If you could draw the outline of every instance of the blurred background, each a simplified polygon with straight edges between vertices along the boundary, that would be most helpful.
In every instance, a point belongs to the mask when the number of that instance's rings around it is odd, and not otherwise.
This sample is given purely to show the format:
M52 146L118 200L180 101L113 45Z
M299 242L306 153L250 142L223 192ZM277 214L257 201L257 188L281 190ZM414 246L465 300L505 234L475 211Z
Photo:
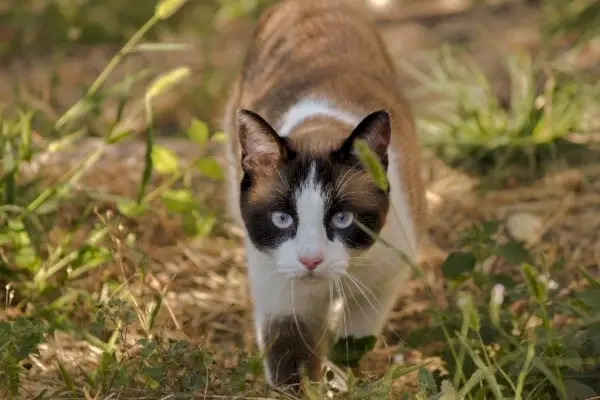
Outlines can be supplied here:
M239 69L249 36L260 13L276 0L3 0L0 6L0 283L7 289L0 294L4 307L0 312L0 347L0 379L7 394L20 387L33 396L45 388L83 396L83 392L107 395L117 386L157 396L208 387L213 395L259 394L260 363L248 355L254 352L250 307L246 286L242 232L224 222L221 114L231 81ZM443 344L440 321L461 330L461 311L455 305L460 290L480 294L478 308L487 309L494 284L516 288L507 307L532 307L520 266L535 251L535 275L550 274L561 286L577 292L583 279L578 266L590 267L587 281L599 278L600 141L600 0L351 0L367 4L398 68L400 82L413 106L423 150L433 243L427 278L434 292L433 300L421 278L410 282L384 335L386 340L367 360L367 369L380 378L400 355L406 365L432 360L429 371L393 379L402 390L423 391L423 384L460 371L469 377L479 366L473 357L458 363ZM524 361L527 349L490 332L483 340ZM576 304L588 307L576 316L598 314L598 291ZM443 257L459 249L472 255L457 266ZM540 372L524 384L536 399L535 382L549 377ZM600 392L599 383L586 375L577 383ZM432 300L449 307L431 321ZM181 340L174 348L154 344L165 338ZM137 342L146 361L127 354ZM573 349L560 341L551 343L571 357ZM508 327L521 316L504 316ZM560 338L574 337L574 331L560 332ZM19 320L18 328L1 322ZM503 245L491 246L491 235ZM199 360L212 367L199 370ZM501 225L486 225L486 221L503 221ZM508 371L515 380L520 371Z
M507 73L498 58L501 51L554 54L572 46L578 46L576 55L563 61L578 72L587 71L596 64L594 46L584 46L597 32L595 3L581 0L534 1L472 0L351 0L365 3L374 13L392 53L402 60L415 60L423 52L435 50L444 45L467 50L490 76L495 90L508 97L507 84L496 83ZM24 2L7 0L0 7L0 48L2 71L0 91L2 103L14 103L17 88L36 97L41 92L48 97L47 112L57 114L74 102L120 48L154 14L155 2L136 0L130 2L37 0ZM191 79L169 108L172 120L183 118L183 125L189 122L190 115L206 119L213 117L219 108L221 99L244 51L244 42L260 12L275 0L190 0L173 16L147 32L138 48L124 60L111 82L119 82L133 68L150 69L155 73L180 65L188 65L194 70Z

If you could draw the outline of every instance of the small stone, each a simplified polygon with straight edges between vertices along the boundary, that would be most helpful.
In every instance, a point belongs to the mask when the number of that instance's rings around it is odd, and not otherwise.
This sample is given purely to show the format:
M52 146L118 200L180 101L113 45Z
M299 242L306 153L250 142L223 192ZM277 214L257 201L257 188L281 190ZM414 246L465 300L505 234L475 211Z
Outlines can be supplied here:
M541 218L535 215L524 212L516 213L510 216L507 221L507 228L510 234L515 240L530 243L536 241L541 236L543 228L543 222Z
M400 353L396 353L394 357L394 363L397 364L404 364L405 360L405 358L404 354Z

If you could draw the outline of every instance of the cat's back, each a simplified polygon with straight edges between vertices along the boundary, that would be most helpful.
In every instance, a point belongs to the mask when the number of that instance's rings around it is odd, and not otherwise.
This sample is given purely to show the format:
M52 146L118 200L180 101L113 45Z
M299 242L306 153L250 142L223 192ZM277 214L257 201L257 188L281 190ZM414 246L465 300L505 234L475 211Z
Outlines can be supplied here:
M252 109L273 124L280 119L285 111L302 100L321 98L326 98L342 107L348 112L364 113L365 109L373 109L404 102L401 95L395 88L396 77L393 65L367 9L350 0L284 0L265 10L251 40L242 70L240 106Z

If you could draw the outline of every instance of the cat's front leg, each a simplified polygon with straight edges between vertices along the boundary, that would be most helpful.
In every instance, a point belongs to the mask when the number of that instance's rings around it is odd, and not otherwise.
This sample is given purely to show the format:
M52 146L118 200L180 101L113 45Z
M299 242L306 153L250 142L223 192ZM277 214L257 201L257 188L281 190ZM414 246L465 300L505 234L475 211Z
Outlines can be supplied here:
M316 288L307 288L288 279L280 278L273 274L257 273L258 268L251 268L250 283L254 305L254 322L258 344L264 356L265 377L272 387L288 387L298 390L304 374L312 381L320 381L321 371L326 345L327 312L329 301L329 296Z
M321 377L321 371L323 356L322 351L323 347L316 329L307 321L300 317L292 315L280 315L276 316L270 316L262 321L259 334L263 343L265 374L270 384L275 387L284 387L299 391L304 373L311 381L319 381Z
M396 303L401 288L405 281L404 276L379 282L379 284L366 284L355 279L351 282L347 281L342 314L336 332L336 339L329 351L329 360L336 364L349 367L356 370L362 357L374 348L377 338L387 323L388 318Z

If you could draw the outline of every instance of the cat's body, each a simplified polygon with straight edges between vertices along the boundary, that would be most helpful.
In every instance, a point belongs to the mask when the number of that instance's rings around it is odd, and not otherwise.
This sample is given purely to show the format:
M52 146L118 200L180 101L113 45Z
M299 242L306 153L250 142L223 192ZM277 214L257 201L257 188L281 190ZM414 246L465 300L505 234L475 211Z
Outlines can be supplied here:
M371 238L354 221L359 221L377 233L387 242L416 262L421 237L424 232L424 192L420 174L420 156L410 108L400 91L394 69L378 33L362 9L351 8L343 1L285 0L265 11L253 36L240 78L235 82L225 117L225 129L229 135L228 162L228 205L232 219L245 228L250 289L252 294L257 341L266 354L266 375L271 384L298 383L298 367L306 366L312 378L318 378L325 342L324 333L333 299L341 296L347 299L336 338L378 336L410 271L401 263L397 253ZM381 190L369 179L351 149L356 138L364 139L387 167L390 192Z

